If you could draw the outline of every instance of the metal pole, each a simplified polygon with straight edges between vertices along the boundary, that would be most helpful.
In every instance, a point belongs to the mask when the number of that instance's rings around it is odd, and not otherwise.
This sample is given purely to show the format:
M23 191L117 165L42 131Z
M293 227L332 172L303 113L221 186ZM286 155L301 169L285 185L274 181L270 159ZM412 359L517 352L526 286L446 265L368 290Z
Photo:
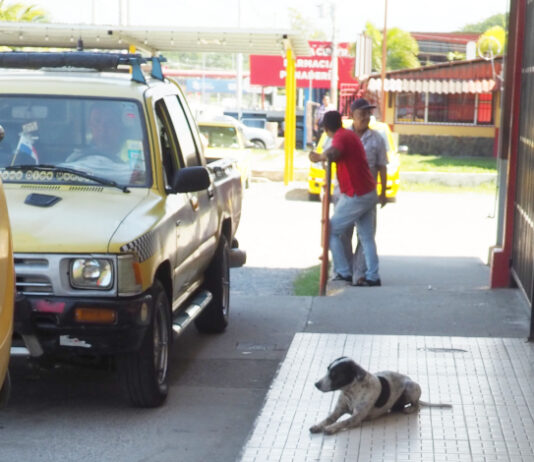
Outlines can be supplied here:
M322 246L322 250L320 270L319 291L319 296L325 296L328 276L329 252L330 217L330 207L331 175L331 163L328 159L326 163L324 191L322 203L322 215L321 222L322 232L321 236Z
M335 1L330 4L331 11L332 31L332 43L331 66L332 71L331 82L331 89L330 94L331 103L334 107L338 108L338 60L336 28L336 10Z
M384 87L387 59L387 20L388 0L385 0L384 21L383 35L382 44L382 58L381 81L381 114L382 122L385 122L386 101L385 100L385 91Z
M288 185L290 181L293 181L293 160L295 145L295 106L296 102L295 97L296 92L295 69L295 60L293 56L293 52L291 46L289 45L286 50L286 102L285 119L284 142L285 156L284 179L284 184Z

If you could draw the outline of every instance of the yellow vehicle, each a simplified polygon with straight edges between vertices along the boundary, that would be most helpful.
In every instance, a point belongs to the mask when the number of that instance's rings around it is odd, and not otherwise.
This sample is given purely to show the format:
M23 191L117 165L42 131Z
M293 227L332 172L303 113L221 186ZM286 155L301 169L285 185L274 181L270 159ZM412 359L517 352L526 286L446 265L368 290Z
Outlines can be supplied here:
M235 234L241 218L242 184L234 161L223 159L207 163L198 128L178 83L162 75L159 57L146 58L135 54L83 52L0 53L0 106L0 118L6 134L0 146L0 173L10 213L17 292L14 320L13 350L24 350L32 361L49 363L69 361L114 365L129 401L137 407L155 407L164 403L169 389L170 351L173 338L193 324L201 332L222 333L228 325L230 305L230 267L244 265L246 254L239 249ZM140 64L153 65L149 76ZM7 287L13 288L13 279L3 279Z
M386 123L376 121L375 117L371 117L370 128L379 132L382 136L386 144L388 158L387 175L386 198L390 201L394 202L399 188L400 178L400 158L398 148L398 136L392 132ZM310 167L308 179L309 200L318 200L324 185L325 171L321 162L317 163L310 163ZM325 143L329 143L329 139L324 132L317 145L316 151L320 153L324 150ZM334 162L332 168L332 193L333 193L336 181L336 167ZM343 119L343 126L349 129L352 125L352 119ZM380 177L377 180L377 192L381 194L381 188Z
M254 146L247 142L240 126L232 121L213 121L199 121L198 125L201 135L203 135L206 141L206 150L205 154L208 161L213 161L224 158L227 159L235 159L237 163L237 167L241 175L242 182L244 189L249 187L251 172L251 153L249 147Z
M8 366L12 337L15 284L14 267L10 226L6 201L1 181L0 182L0 408L6 404L10 391L10 380ZM0 126L0 142L3 137L4 131Z

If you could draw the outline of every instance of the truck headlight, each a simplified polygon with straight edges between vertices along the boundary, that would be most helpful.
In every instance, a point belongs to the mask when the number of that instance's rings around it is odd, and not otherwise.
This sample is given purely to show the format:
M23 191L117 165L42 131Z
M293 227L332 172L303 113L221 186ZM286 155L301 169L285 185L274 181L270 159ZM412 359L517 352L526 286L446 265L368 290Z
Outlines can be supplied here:
M113 284L113 265L111 260L94 258L78 258L71 261L69 274L72 287L79 289L96 289L107 290L111 288Z

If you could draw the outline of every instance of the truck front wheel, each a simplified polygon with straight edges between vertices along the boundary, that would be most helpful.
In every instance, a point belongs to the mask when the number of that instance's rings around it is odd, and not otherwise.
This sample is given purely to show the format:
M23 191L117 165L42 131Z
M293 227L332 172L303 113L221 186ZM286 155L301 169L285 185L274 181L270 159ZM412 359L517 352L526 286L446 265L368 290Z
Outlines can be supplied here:
M119 376L132 405L139 407L157 407L163 403L168 393L167 377L169 354L170 324L170 304L166 293L161 283L156 280L152 290L153 294L152 319L140 349L135 352L118 355L117 362Z
M203 311L195 320L196 327L200 332L207 333L220 333L224 331L228 324L229 312L230 290L229 253L228 241L224 235L222 235L215 255L205 274L205 288L212 293L213 299Z

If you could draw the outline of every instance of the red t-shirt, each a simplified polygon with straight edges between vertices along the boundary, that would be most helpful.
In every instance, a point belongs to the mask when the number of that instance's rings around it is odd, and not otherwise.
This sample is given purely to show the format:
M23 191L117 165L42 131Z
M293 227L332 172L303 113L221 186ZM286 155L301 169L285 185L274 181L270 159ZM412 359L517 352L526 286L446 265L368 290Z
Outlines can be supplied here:
M376 188L376 183L371 173L366 157L364 148L358 136L352 131L344 128L340 128L335 132L331 145L341 152L340 158L336 161L337 167L337 176L341 193L351 197L355 195L361 196L370 192Z

